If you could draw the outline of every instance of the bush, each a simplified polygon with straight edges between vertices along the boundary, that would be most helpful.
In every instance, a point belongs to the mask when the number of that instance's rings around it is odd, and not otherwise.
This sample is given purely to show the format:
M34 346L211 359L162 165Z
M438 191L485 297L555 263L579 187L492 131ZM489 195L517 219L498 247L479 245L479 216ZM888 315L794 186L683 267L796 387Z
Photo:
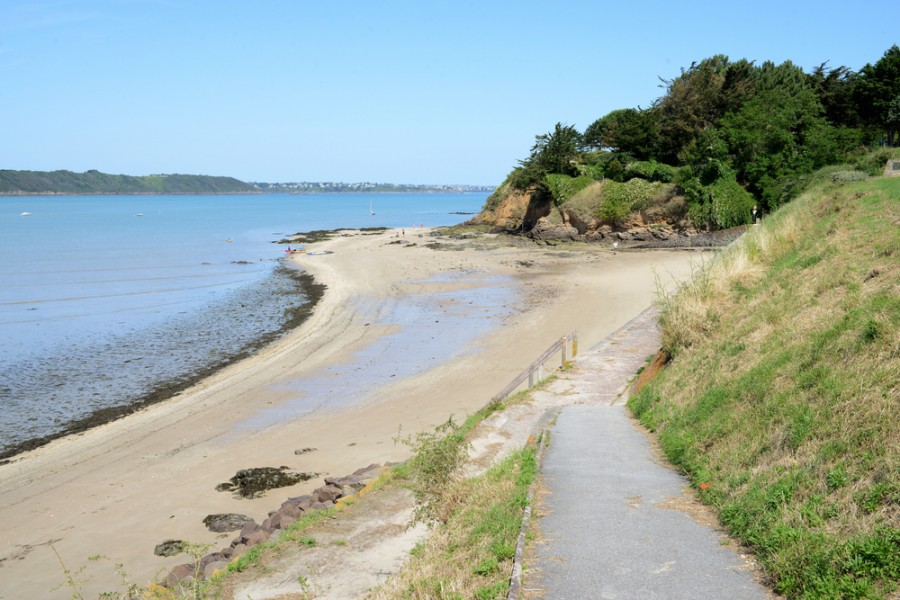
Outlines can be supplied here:
M661 184L646 181L642 179L635 178L623 183L608 181L604 183L603 193L598 213L598 217L601 221L615 225L621 224L631 212L642 208L650 202L659 188Z
M860 156L853 161L853 166L857 169L871 176L878 176L883 174L887 161L891 159L893 155L890 149L884 148Z
M640 178L648 181L671 182L675 176L675 169L667 165L652 160L648 161L636 161L628 163L625 168L625 178Z
M714 227L722 229L733 227L750 223L752 219L752 210L755 204L754 198L735 179L719 179L710 186L711 194L711 213Z
M410 482L417 504L414 514L414 521L423 523L444 522L454 507L446 501L446 497L453 484L458 478L467 459L469 448L464 433L452 418L437 427L434 432L420 432L413 438L399 438L395 440L410 446L415 456L408 462Z
M595 181L592 177L583 175L578 177L571 177L567 175L559 174L547 174L544 180L557 205L563 205L576 194Z

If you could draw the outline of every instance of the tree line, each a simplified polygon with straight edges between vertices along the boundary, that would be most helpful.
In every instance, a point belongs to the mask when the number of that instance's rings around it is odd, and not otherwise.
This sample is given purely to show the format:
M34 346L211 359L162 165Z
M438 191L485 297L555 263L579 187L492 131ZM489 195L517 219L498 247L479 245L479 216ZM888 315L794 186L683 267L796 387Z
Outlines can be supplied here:
M133 194L213 194L254 193L259 191L251 185L230 177L180 174L136 176L106 174L95 170L90 170L83 173L61 170L48 172L36 171L0 170L0 194L64 194L79 195L108 194L122 195Z
M734 61L720 54L693 64L671 80L662 80L665 93L647 108L619 108L597 119L582 132L558 122L553 131L537 136L528 156L506 179L513 188L548 193L557 204L563 199L554 190L578 188L594 180L609 179L622 182L635 178L673 183L680 187L695 222L716 228L750 221L750 203L763 211L773 210L801 192L809 175L824 166L844 163L873 175L886 162L889 151L872 157L871 149L900 144L900 47L893 45L878 61L855 72L844 66L830 68L826 62L807 72L789 61L777 65L772 62Z

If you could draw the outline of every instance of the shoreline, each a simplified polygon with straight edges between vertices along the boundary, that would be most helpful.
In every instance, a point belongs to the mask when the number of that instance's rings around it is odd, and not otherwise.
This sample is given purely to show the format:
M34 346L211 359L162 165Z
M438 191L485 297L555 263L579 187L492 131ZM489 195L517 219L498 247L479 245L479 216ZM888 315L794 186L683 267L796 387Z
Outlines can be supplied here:
M152 405L169 400L225 368L249 357L301 325L312 314L326 287L304 271L282 265L274 268L283 268L297 283L297 290L307 298L307 303L291 310L289 316L274 330L268 332L247 343L240 351L203 367L159 382L149 391L138 396L126 404L98 409L69 422L59 431L21 442L0 450L0 467L21 454L36 449L58 439L85 432L135 413Z
M285 498L306 493L318 484L316 480L270 491L260 500L238 500L213 489L242 468L286 465L296 470L342 475L370 463L404 460L409 450L392 442L399 430L405 435L427 430L448 418L476 411L558 336L578 328L580 342L588 348L650 305L659 278L679 278L691 273L690 256L683 252L612 253L601 247L518 247L490 234L469 240L441 239L440 247L427 248L429 229L402 236L398 229L367 237L350 231L314 246L332 254L290 256L327 289L304 324L247 358L227 367L175 397L86 432L59 439L0 466L0 515L9 533L0 540L1 598L48 595L50 588L64 579L50 542L72 571L87 563L87 557L98 553L123 564L131 579L143 584L184 559L154 557L153 547L168 537L218 545L221 539L201 525L206 514L236 512L260 520ZM441 314L461 315L476 324L487 321L462 292L500 285L509 285L508 310L478 338L453 355L434 360L435 367L388 379L363 393L350 392L334 369L341 364L361 378L373 367L393 367L422 352L412 338L394 335L399 331L413 331L441 343ZM90 564L85 574L87 596L114 589L120 579L109 565ZM345 406L319 404L314 393L297 391L311 377L321 377L337 397L349 396ZM391 323L392 310L418 300L405 323ZM392 344L390 354L365 357L364 349L380 348L379 343ZM252 424L263 413L279 417L262 425ZM319 451L295 456L295 448L316 447ZM302 407L291 409L298 397Z

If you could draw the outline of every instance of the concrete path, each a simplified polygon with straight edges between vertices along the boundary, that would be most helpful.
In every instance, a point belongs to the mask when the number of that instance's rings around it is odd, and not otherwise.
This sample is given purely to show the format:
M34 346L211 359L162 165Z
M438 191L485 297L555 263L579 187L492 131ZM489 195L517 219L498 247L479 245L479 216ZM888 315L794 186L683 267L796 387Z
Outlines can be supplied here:
M621 393L648 353L646 347L656 335L652 314L645 314L578 359L577 372L567 378L566 399L550 432L550 442L542 462L542 489L537 506L541 536L527 563L523 589L525 598L572 599L770 599L769 591L754 580L754 564L734 549L718 529L708 509L699 503L684 478L658 459L647 436L631 418Z

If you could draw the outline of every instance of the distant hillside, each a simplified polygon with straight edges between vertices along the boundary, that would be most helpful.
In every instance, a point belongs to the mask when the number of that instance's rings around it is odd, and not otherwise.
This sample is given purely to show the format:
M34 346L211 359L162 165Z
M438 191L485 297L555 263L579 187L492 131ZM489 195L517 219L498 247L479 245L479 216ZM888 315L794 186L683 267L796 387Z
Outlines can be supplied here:
M126 194L211 194L260 193L254 186L230 177L222 177L199 175L159 175L137 176L105 174L95 170L80 173L64 170L48 172L30 171L0 170L0 194L7 195L32 194L70 194L75 195Z
M419 184L401 184L362 182L355 183L333 182L293 182L277 183L251 182L255 187L262 191L269 193L286 193L297 194L320 193L457 193L480 192L494 192L495 186L485 186L458 184L425 185Z
M687 474L701 498L716 509L724 526L752 550L777 591L788 598L896 598L900 572L900 306L900 177L868 179L833 168L820 171L810 191L766 218L720 256L708 270L698 271L675 297L662 300L663 344L673 360L657 379L628 401L639 420L657 435L667 457Z

